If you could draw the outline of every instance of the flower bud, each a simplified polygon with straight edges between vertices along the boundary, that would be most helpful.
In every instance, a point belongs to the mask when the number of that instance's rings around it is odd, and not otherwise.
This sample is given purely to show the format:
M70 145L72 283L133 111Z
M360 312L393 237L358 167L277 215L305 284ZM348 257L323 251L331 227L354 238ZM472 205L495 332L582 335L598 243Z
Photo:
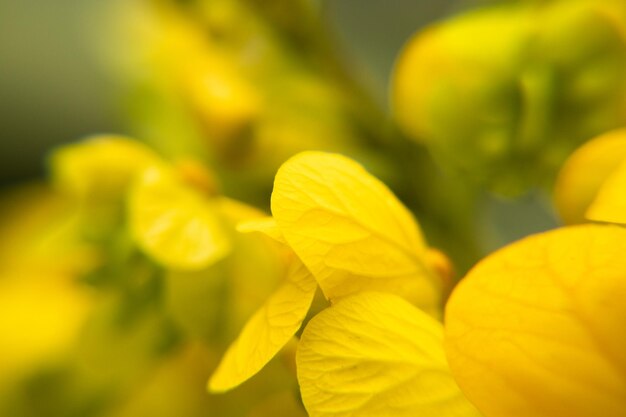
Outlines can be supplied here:
M626 123L626 44L623 27L615 10L617 3L584 1L575 2L558 1L541 4L513 4L493 6L458 16L418 34L408 45L400 57L395 71L392 98L397 120L409 135L427 144L437 159L444 165L471 177L478 183L505 194L515 194L535 185L549 184L556 170L571 151L588 138Z

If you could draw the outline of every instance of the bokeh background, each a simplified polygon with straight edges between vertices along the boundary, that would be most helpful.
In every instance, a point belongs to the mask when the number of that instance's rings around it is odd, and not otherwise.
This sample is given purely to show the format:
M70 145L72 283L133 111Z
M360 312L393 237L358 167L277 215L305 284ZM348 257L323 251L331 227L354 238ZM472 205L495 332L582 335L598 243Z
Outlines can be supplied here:
M46 170L46 157L55 146L98 133L127 133L123 112L123 94L111 75L101 49L106 48L107 36L103 22L106 17L103 3L96 0L60 0L53 2L34 0L0 1L0 189L43 176ZM389 1L367 0L320 1L329 23L359 81L382 107L388 107L388 85L395 58L412 34L437 20L481 3L477 0L395 0ZM484 232L487 249L492 249L519 238L530 232L545 230L557 224L554 215L541 197L531 193L515 200L492 199L486 206L485 215L490 219Z
M5 186L41 175L44 170L44 159L49 150L56 145L77 140L86 135L101 132L126 132L120 107L122 98L102 59L100 48L106 41L106 34L102 33L103 2L95 0L59 0L52 2L37 0L0 0L0 184ZM469 1L437 0L400 0L384 1L342 0L323 2L322 6L358 76L380 103L386 105L387 85L393 62L403 44L412 33L436 19L468 5Z

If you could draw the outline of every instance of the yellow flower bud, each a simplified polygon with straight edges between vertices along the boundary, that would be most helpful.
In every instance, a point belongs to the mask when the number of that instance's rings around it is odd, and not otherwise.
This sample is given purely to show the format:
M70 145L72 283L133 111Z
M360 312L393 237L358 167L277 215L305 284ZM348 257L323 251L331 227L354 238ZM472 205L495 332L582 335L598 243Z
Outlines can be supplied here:
M489 7L452 18L417 35L405 48L396 65L392 96L396 118L409 135L427 144L437 158L446 166L466 174L494 190L507 194L523 191L530 186L550 184L556 170L571 151L588 138L626 123L626 38L613 2L555 1L539 4L514 3Z

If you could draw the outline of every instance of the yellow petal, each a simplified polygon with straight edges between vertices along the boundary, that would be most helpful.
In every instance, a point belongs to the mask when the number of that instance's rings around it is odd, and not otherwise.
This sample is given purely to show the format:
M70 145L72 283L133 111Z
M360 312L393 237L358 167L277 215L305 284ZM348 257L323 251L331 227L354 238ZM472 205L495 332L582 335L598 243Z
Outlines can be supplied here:
M413 138L423 140L446 139L444 133L457 132L461 138L446 138L469 152L476 152L458 141L467 137L466 133L457 131L459 123L465 128L472 128L474 136L483 120L472 120L473 116L488 105L483 94L495 80L499 81L511 73L519 59L520 50L530 26L528 8L522 5L493 8L484 8L460 15L416 33L403 49L395 65L393 76L391 96L394 114L400 124ZM489 48L476 48L471 45L477 40ZM459 96L454 94L463 92L466 96ZM501 114L493 114L492 119L497 118ZM442 111L447 105L449 112Z
M223 392L235 387L242 383L260 371L295 334L300 327L310 307L317 286L314 279L304 265L294 257L286 281L252 317L246 324L236 341L230 346L217 369L209 381L209 390L213 392Z
M586 225L560 229L527 238L491 255L475 267L454 291L446 310L446 350L452 371L465 394L488 417L617 417L626 415L626 255L626 229L610 225Z
M242 74L237 74L237 68L218 54L205 54L207 55L187 63L182 75L182 92L200 118L209 133L207 137L214 141L214 145L221 151L228 149L228 142L232 141L246 129L258 116L262 108L262 102L257 90L248 81Z
M215 202L205 196L197 190L191 188L178 179L173 171L161 166L153 166L145 171L134 186L130 196L129 209L130 224L134 238L142 249L160 263L173 269L195 270L207 267L227 254L230 249L230 241L224 230Z
M302 399L311 417L347 417L374 416L378 417L455 416L478 416L477 410L464 398L449 370L443 349L443 333L441 324L399 297L390 294L367 292L343 299L314 317L306 326L299 345L296 359Z
M441 283L427 266L424 259L426 248L419 226L411 214L385 185L369 174L357 163L341 155L318 152L303 152L288 160L279 170L276 176L271 201L272 212L285 239L315 277L327 298L332 300L362 291L371 290L396 293L427 309L435 310L440 300Z
M222 196L216 197L219 210L228 221L235 226L239 223L261 219L267 217L267 214L260 209L237 200Z
M555 185L554 194L555 205L564 222L568 224L581 223L585 221L585 213L595 198L602 184L610 175L626 158L626 129L620 129L604 134L593 139L582 146L571 155L561 169Z
M622 162L608 177L602 184L597 193L595 198L589 207L586 213L586 217L591 220L597 221L626 224L626 157Z
M15 377L25 371L30 371L48 361L55 361L69 350L79 335L79 331L87 319L92 303L91 293L53 272L43 273L35 273L23 270L3 271L0 281L0 352L0 385L7 379Z
M264 218L256 220L251 220L240 223L237 226L237 230L243 233L258 232L281 244L287 244L282 233L273 217L268 216Z
M95 203L99 203L122 198L135 175L159 159L151 150L141 143L128 138L110 135L102 135L93 137L81 142L63 147L54 152L51 159L51 167L54 180L60 188L72 195Z

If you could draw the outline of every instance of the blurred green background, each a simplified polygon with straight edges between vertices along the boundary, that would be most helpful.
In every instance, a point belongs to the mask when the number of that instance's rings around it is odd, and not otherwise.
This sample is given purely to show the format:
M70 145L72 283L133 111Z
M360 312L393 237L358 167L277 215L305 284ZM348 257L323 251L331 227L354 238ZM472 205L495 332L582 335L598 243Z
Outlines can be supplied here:
M120 98L99 57L97 43L102 3L95 0L58 0L51 2L36 0L0 1L0 187L44 174L44 157L54 145L77 140L86 135L103 132L124 133L125 129L120 114ZM362 82L382 105L386 105L386 89L393 62L403 44L415 30L465 5L469 2L445 0L396 0L388 1L366 0L322 1L323 10L344 46L346 56L357 70Z
M102 10L107 5L95 0L59 0L52 2L33 0L10 1L0 0L0 184L2 188L44 175L46 154L57 145L78 140L88 135L103 133L127 133L123 115L121 92L108 72L100 49L106 38L101 25L106 17ZM388 85L395 58L413 33L433 22L460 10L480 4L481 0L327 0L319 3L338 39L346 59L353 68L353 73L382 107L388 107ZM492 199L483 212L489 226L483 231L487 249L495 248L530 233L555 227L556 221L551 210L541 196L530 194L515 202Z

